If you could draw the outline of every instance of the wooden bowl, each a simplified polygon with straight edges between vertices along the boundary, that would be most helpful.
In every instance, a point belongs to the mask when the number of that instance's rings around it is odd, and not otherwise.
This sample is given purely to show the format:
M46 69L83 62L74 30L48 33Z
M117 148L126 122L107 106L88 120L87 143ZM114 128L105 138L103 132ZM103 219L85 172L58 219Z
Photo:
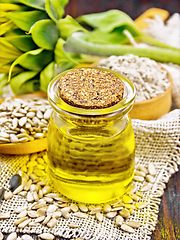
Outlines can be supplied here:
M47 138L41 138L43 139L39 139L23 143L14 143L0 144L0 153L7 154L15 155L17 154L21 155L22 154L29 154L42 151L46 149L47 149ZM20 95L16 97L19 98L24 99L27 98L32 98L32 99L36 97L47 98L47 94L41 91L36 92L31 94ZM3 102L3 99L1 99L0 104Z
M148 100L137 102L136 101L132 109L129 114L132 119L151 120L155 120L166 114L170 111L172 103L172 96L171 89L172 91L173 82L172 78L169 72L161 66L163 70L165 70L167 73L170 84L167 90L158 96ZM90 65L92 67L98 67L99 62L96 62Z

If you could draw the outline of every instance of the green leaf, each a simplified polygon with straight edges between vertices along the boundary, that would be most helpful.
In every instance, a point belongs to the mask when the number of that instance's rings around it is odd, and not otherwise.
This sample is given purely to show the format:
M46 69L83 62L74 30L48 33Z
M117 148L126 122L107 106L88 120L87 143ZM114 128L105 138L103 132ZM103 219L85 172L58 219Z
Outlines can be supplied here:
M3 88L7 85L8 85L8 79L6 74L0 74L0 94L4 93L3 92Z
M64 7L66 6L69 1L67 0L46 0L46 11L51 19L56 22L57 22L57 20L61 18L64 14Z
M39 89L40 91L39 84L39 80L37 79L32 79L30 80L29 80L22 84L19 90L19 93L22 94L26 94L38 91Z
M9 73L9 79L10 81L12 71L15 65L19 64L21 66L27 69L35 71L40 71L48 64L53 60L53 53L54 52L41 49L38 49L34 50L27 52L23 54L15 60L11 66Z
M43 19L47 19L49 18L47 14L43 11L40 11L37 10L33 11L17 11L5 13L3 14L10 19L21 29L28 32L33 24L38 21Z
M24 3L23 4L28 6L34 8L42 10L45 10L45 0L19 0L20 3Z
M18 49L23 52L27 52L36 48L37 47L33 41L31 36L23 35L21 35L19 36L5 37L6 40Z
M23 72L17 75L11 79L10 85L12 90L15 95L18 95L19 94L19 90L22 85L23 84L30 79L31 79L38 74L38 72L32 71L25 71L27 72Z
M57 72L55 66L55 62L51 62L45 69L41 71L40 76L40 89L45 92L47 92L48 85L53 78L57 75Z
M86 32L88 34L92 34L89 32L84 28L75 20L70 16L68 15L64 18L59 20L58 25L58 26L60 33L61 38L63 38L65 40L75 32L80 31Z
M71 59L70 54L65 52L63 47L65 42L62 38L59 38L55 47L54 54L55 54L54 59L55 57L55 61L58 65L59 64L63 62L70 62L76 65L79 64L79 63L72 58Z
M98 28L101 29L102 32L110 32L114 30L114 29L123 25L129 25L133 28L135 28L138 32L140 31L136 29L136 26L133 20L125 13L119 10L111 10L104 12L100 13L96 13L84 15L77 18L77 21L85 23L94 28Z
M4 34L8 31L13 27L15 26L13 22L10 20L6 22L1 24L0 27L0 36Z
M53 50L58 39L59 35L58 29L57 28L55 24L52 20L48 19L44 20L41 20L35 23L31 28L29 33L33 34L32 35L32 38L34 41L38 46L48 50Z

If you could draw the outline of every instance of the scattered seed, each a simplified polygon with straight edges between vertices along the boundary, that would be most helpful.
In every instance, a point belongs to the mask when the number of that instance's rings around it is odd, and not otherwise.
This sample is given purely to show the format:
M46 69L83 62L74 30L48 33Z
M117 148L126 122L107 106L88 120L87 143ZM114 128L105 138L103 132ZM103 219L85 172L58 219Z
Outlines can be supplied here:
M101 222L103 221L103 214L99 212L97 212L96 215L96 219Z
M119 215L118 216L117 215L115 219L115 223L117 226L121 226L124 221L123 217Z
M17 226L20 228L25 228L31 221L31 219L28 219L24 221Z
M88 215L82 212L77 212L73 214L75 215L73 216L80 218L88 218Z
M130 213L127 209L123 209L119 212L120 216L121 216L127 219L130 217Z
M19 185L13 192L13 195L15 195L21 192L23 189L24 188L23 185Z
M10 234L9 235L7 238L7 240L16 240L17 238L17 234L18 233L14 232Z
M117 211L113 211L115 212L108 212L106 215L106 217L112 219L110 218L114 218L117 214Z
M146 202L137 202L135 205L137 209L142 209L146 207L147 205L148 207L148 203Z
M70 208L73 212L77 212L79 209L77 205L72 203L70 206Z
M144 181L144 177L140 176L134 176L133 179L134 181L143 182Z
M133 228L139 228L141 226L139 222L135 221L130 221L126 222L127 225Z
M52 217L52 214L50 214L44 219L43 224L45 225L49 222Z
M154 183L155 181L154 177L151 175L146 175L146 180L151 183Z
M62 213L59 211L55 211L57 212L53 212L52 215L53 218L58 218L62 216Z
M16 174L12 176L10 180L10 188L9 188L12 192L17 188L20 186L22 179L20 175L18 174Z
M148 183L144 185L140 190L142 192L147 191L151 189L153 185L150 183Z
M20 213L26 210L27 210L27 206L21 206L15 209L14 210L15 213Z
M134 185L130 185L130 186L127 192L130 193L135 193L137 191L137 187Z
M0 215L0 219L9 219L11 216L9 212L5 212L7 213L1 213Z
M47 224L48 227L53 228L57 223L57 219L56 218L52 218Z
M53 235L49 233L43 233L39 235L37 235L41 238L47 240L53 240L54 239L54 235Z
M140 176L145 177L146 173L145 175L145 172L136 170L135 173L136 176Z
M122 224L121 227L121 229L129 233L135 233L134 229L131 227L125 224Z
M127 195L123 195L123 202L126 203L133 203L133 200Z
M150 175L156 175L156 170L154 165L151 161L148 165L148 171Z
M22 217L24 218L17 219L14 223L15 227L16 226L28 219L27 217Z
M31 218L35 218L39 217L39 216L36 211L32 210L31 210L29 211L28 212L28 216Z
M21 239L24 240L33 240L33 238L29 235L26 234L22 236Z
M107 213L111 211L111 206L108 204L104 204L103 210L106 214Z
M44 195L51 192L51 187L49 186L45 186L42 190L42 191Z
M57 205L53 204L54 205L49 205L48 209L47 210L47 214L55 212L57 209Z
M88 212L88 209L86 205L82 203L78 203L80 204L78 205L80 210L83 212Z
M148 173L148 171L144 166L140 165L139 164L138 169L146 174Z
M18 220L20 218L26 217L28 213L28 212L29 211L25 210L21 212L17 215Z
M34 197L32 193L33 192L28 192L27 195L27 201L29 202L33 202L34 201Z
M38 217L35 219L35 223L37 223L41 222L45 220L45 216L42 216Z
M129 195L131 198L132 199L137 202L137 200L138 202L140 198L135 194L133 193L129 193Z

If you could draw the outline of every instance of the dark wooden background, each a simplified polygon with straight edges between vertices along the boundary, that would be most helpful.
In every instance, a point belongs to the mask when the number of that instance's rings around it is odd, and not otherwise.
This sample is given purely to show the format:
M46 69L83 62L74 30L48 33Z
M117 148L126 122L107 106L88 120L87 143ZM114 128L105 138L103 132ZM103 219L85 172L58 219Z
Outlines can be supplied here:
M106 11L110 9L118 9L128 14L133 20L143 13L145 11L150 8L154 7L164 9L168 11L169 11L170 15L171 15L176 12L180 12L180 0L69 0L69 2L66 7L66 14L68 14L75 18L78 16L86 14L99 12Z

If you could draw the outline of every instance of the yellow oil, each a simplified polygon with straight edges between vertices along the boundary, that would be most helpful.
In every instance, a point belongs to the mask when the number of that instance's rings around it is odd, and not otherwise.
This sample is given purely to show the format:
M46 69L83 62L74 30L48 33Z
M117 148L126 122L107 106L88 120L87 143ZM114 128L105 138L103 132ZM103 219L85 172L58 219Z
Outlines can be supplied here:
M78 125L62 120L58 120L57 115L52 116L49 124L48 135L48 157L49 175L56 189L66 196L77 201L89 203L100 203L112 200L124 194L133 177L134 169L135 140L133 130L130 119L126 115L121 121L117 121L113 124L108 124L100 126L90 126Z

